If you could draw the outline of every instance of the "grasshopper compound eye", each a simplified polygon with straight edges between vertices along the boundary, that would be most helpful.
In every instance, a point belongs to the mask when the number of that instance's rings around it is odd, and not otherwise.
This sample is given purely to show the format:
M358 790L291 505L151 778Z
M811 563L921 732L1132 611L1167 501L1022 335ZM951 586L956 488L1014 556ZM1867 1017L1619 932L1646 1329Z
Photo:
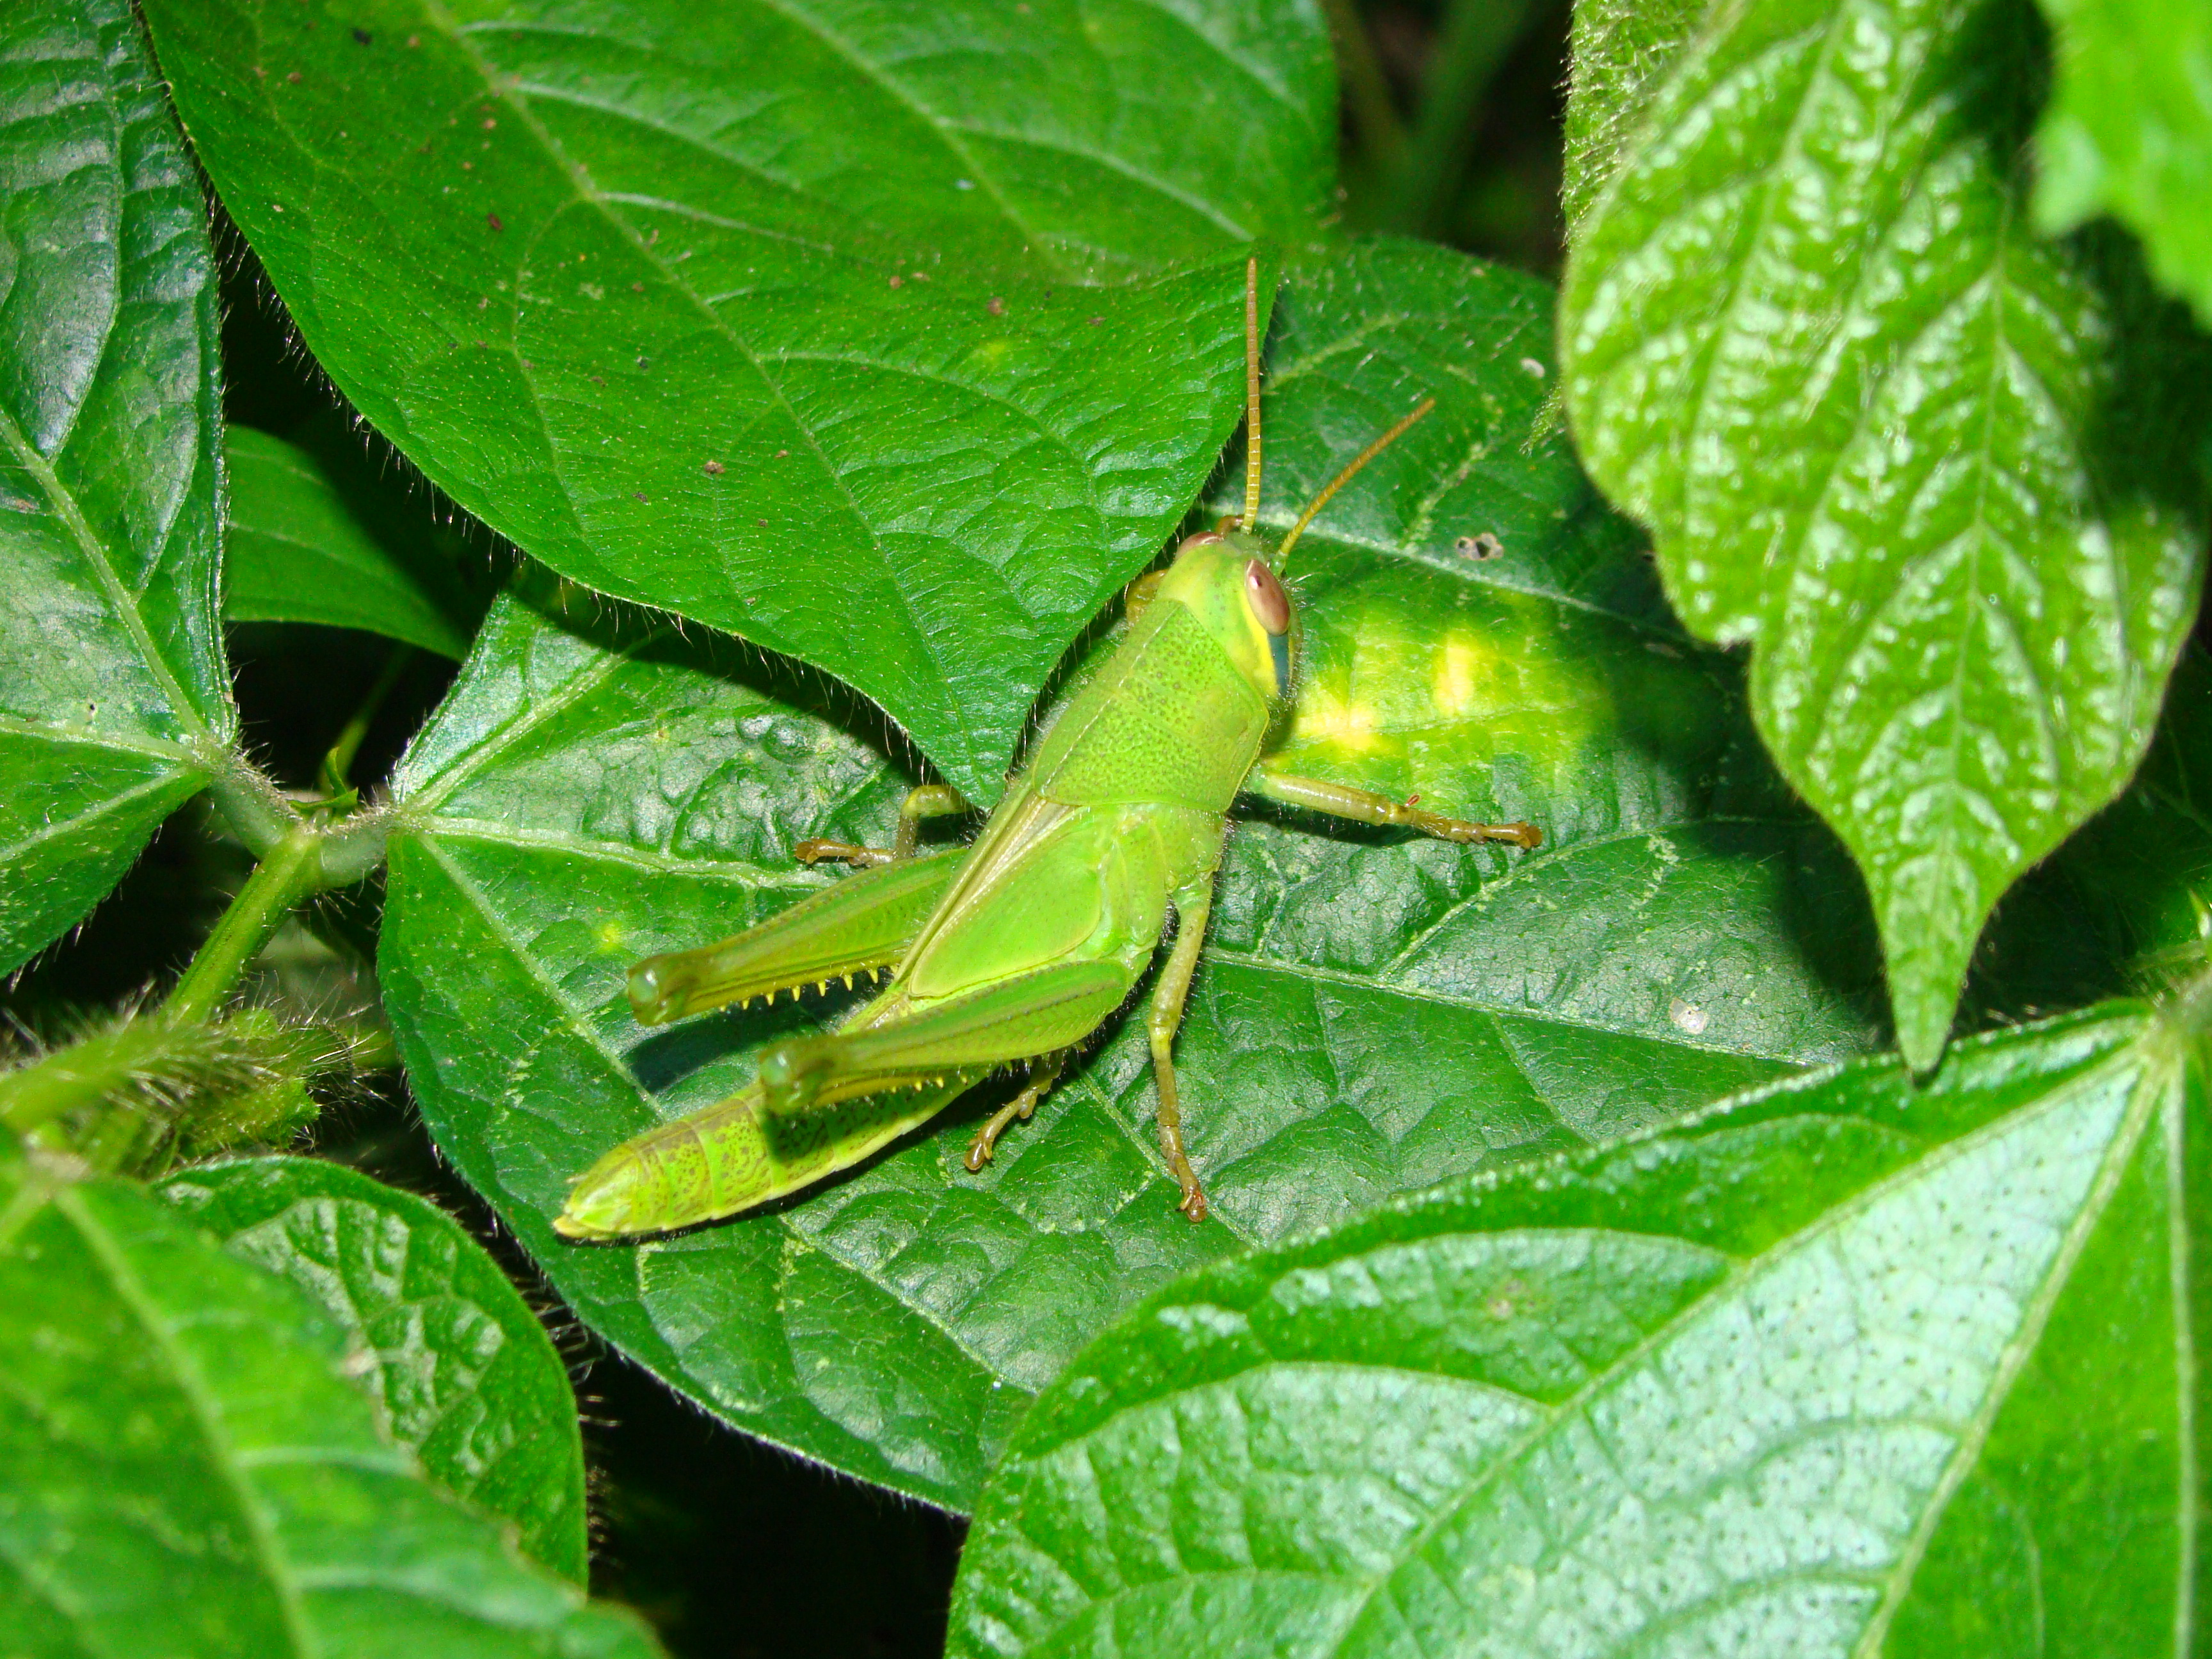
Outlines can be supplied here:
M1276 696L1285 700L1291 696L1291 643L1288 636L1291 618L1291 603L1287 593L1272 570L1261 560L1249 561L1245 574L1245 592L1249 607L1267 634L1275 681Z
M1245 574L1245 596L1255 617L1272 637L1287 635L1291 621L1290 599L1278 579L1267 565L1256 559L1249 562Z

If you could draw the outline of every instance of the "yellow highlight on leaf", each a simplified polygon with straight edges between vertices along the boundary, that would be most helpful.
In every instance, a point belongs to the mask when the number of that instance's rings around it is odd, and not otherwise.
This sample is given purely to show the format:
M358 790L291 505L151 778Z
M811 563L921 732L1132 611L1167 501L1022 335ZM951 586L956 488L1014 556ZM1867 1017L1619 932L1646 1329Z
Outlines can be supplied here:
M1288 740L1294 744L1326 743L1359 752L1374 747L1376 714L1371 705L1351 695L1349 688L1310 681L1301 690Z

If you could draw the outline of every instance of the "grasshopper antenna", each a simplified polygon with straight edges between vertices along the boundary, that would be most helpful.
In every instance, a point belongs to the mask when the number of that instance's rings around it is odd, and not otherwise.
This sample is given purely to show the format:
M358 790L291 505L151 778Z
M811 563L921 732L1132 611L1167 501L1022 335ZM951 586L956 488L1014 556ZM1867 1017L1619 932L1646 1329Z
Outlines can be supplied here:
M1286 567L1289 552L1314 519L1340 489L1400 436L1431 412L1437 404L1433 397L1426 397L1410 412L1370 443L1325 487L1304 511L1275 552L1274 565L1279 573Z
M1239 529L1249 533L1256 523L1260 504L1261 477L1261 424L1256 256L1248 259L1246 307L1246 416L1248 446L1245 474L1244 501Z

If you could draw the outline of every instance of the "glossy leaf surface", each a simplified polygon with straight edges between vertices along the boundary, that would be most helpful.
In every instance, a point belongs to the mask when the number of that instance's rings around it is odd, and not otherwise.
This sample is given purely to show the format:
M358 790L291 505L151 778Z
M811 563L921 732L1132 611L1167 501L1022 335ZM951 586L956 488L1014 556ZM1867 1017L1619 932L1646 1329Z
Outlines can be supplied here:
M2166 674L2195 608L2206 530L2194 451L2202 441L2203 364L2113 246L2044 241L2028 222L2021 167L2040 33L2033 16L2007 0L1762 0L1711 12L1652 88L1573 252L1562 310L1568 404L1584 459L1613 499L1651 527L1671 599L1698 635L1753 646L1753 708L1784 774L1843 836L1866 875L1881 923L1901 1048L1921 1067L1939 1054L1973 944L1996 898L2124 783L2148 742Z
M0 21L0 559L9 576L9 602L0 611L0 971L15 967L78 919L119 879L160 820L204 782L207 752L234 725L215 607L221 462L215 277L198 185L127 4L106 0L23 0Z
M374 425L453 497L539 560L595 589L672 611L821 665L877 701L964 793L993 799L1036 690L1078 631L1152 554L1200 488L1238 410L1243 244L1309 234L1326 194L1333 90L1318 12L1280 0L1196 10L1143 3L876 7L540 0L529 5L383 6L374 17L285 0L156 1L148 13L198 150L322 364Z
M2212 323L2212 233L2203 210L2212 187L2212 12L2183 0L2042 0L2056 33L2054 86L2037 133L2036 217L2047 231L2067 231L2100 213L2112 213L2139 235L2161 285L2190 301L2201 322Z
M333 1162L293 1157L260 1157L197 1166L164 1180L158 1190L234 1255L288 1279L315 1300L355 1350L373 1362L357 1372L391 1439L414 1454L437 1485L479 1510L514 1522L526 1553L580 1584L587 1565L583 1451L567 1370L538 1321L493 1260L437 1206Z
M342 1329L294 1285L222 1250L173 1206L118 1182L46 1188L15 1160L0 1170L7 1237L0 1251L0 1622L15 1652L40 1656L114 1652L228 1659L242 1655L477 1659L477 1656L650 1656L659 1649L627 1615L587 1604L580 1589L516 1555L498 1525L443 1496L423 1480L413 1456L380 1437L371 1402L346 1375L352 1364Z
M1870 955L1848 867L1815 824L1777 802L1718 665L1654 623L1648 569L1556 443L1522 447L1544 391L1547 290L1438 251L1385 244L1298 274L1276 349L1269 519L1425 391L1443 407L1347 491L1296 558L1310 661L1286 754L1304 769L1545 826L1547 847L1532 858L1257 817L1236 830L1179 1051L1188 1133L1215 1219L1188 1225L1158 1159L1142 1032L1123 1024L975 1176L960 1166L980 1097L881 1158L769 1212L650 1243L579 1248L550 1234L570 1176L618 1139L722 1096L750 1079L753 1049L823 1011L817 998L647 1031L633 1024L622 985L639 957L726 935L835 878L797 867L788 847L809 834L881 841L908 781L856 721L737 650L611 616L587 597L502 600L451 700L403 765L380 973L415 1091L435 1136L596 1332L733 1423L868 1480L962 1507L1031 1396L1116 1310L1182 1268L1458 1173L1658 1121L1727 1091L1867 1043Z
M2040 1631L2067 1632L2066 1651L2119 1655L2185 1650L2195 1556L2196 1348L2203 1300L2186 1267L2183 1205L2204 1168L2203 1105L2173 1033L2124 1005L1960 1045L1927 1085L1885 1059L1750 1093L1659 1136L1440 1189L1277 1250L1256 1252L1191 1274L1121 1320L1038 1401L992 1479L963 1555L949 1651L958 1656L1180 1652L1333 1656L1707 1653L1984 1656L2038 1650Z
M250 428L228 428L230 480L229 534L224 571L223 612L228 620L309 623L364 629L456 659L464 655L483 604L471 601L443 550L434 548L427 512L412 536L348 494L347 483L308 449Z

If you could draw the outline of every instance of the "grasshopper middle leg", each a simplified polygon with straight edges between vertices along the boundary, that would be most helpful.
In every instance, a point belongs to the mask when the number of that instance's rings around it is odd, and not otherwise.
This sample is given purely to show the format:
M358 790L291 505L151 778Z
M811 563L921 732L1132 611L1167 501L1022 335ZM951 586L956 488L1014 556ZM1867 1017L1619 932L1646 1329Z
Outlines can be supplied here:
M927 818L958 815L970 811L969 805L951 787L942 785L922 785L910 791L902 803L890 849L878 848L823 838L807 838L793 845L793 855L805 864L838 860L859 868L878 866L913 857L917 846L921 822Z
M1158 1092L1157 1121L1163 1154L1181 1189L1180 1209L1194 1223L1204 1220L1207 1212L1207 1200L1188 1158L1181 1132L1179 1094L1171 1048L1181 1022L1210 915L1212 876L1209 871L1197 884L1176 896L1177 933L1169 959L1163 968L1149 1007L1146 1025Z

